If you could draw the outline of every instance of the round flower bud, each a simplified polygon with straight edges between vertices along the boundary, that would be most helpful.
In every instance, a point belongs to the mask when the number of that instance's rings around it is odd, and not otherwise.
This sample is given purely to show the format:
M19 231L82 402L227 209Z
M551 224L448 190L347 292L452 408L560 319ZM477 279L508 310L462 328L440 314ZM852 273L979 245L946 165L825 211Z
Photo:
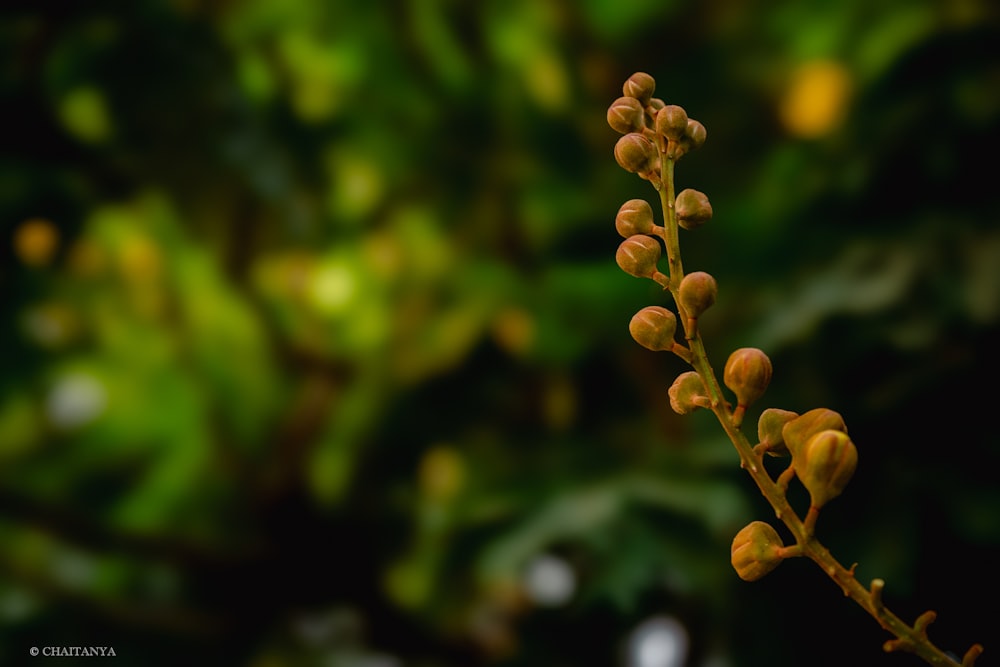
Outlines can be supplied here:
M647 349L654 351L670 351L675 344L674 337L676 330L676 316L669 310L660 306L649 306L636 313L632 318L629 325L630 332L635 341Z
M712 218L713 212L712 207L706 195L699 191L689 188L680 192L675 199L675 210L678 220L678 224L685 229L692 230L699 227Z
M818 509L834 498L840 495L853 475L857 466L858 456L856 447L847 434L839 430L825 430L815 434L807 441L795 461L795 472L810 494L812 507Z
M699 407L706 408L712 407L704 383L696 371L688 371L679 375L668 390L668 395L672 409L679 414L687 414Z
M775 569L783 559L782 553L783 543L775 529L764 521L753 521L738 532L732 543L731 550L731 562L739 577L746 581L756 581Z
M620 166L629 172L638 173L649 171L652 167L657 154L656 148L651 141L641 134L636 132L630 132L621 137L616 144L614 150L615 157Z
M706 129L702 123L693 119L689 119L687 125L684 135L684 140L688 150L694 150L700 148L704 143L707 137Z
M642 104L636 99L632 97L619 97L607 110L607 120L612 129L622 134L633 132L640 132L645 126L645 110Z
M758 422L758 441L763 450L773 456L783 456L789 454L782 434L784 425L799 416L798 413L777 408L768 408L761 413Z
M728 359L724 369L723 379L725 385L735 393L737 398L737 407L734 413L734 422L739 425L746 408L760 398L764 393L770 382L773 370L770 360L764 352L756 348L740 348L733 352Z
M657 270L657 263L661 254L661 248L659 242L649 236L643 235L634 235L626 239L620 244L616 254L616 262L625 272L636 277L652 277Z
M788 450L794 458L812 436L822 431L829 430L841 431L846 434L847 430L846 425L841 415L835 411L824 408L818 408L809 411L789 421L782 429L782 437Z
M656 133L674 141L678 141L684 136L688 123L688 117L685 110L681 107L676 105L666 105L658 111L655 118L655 129Z
M625 202L618 211L615 222L616 229L620 235L626 238L639 234L648 234L653 232L654 227L653 210L647 201L643 199L632 199Z
M694 332L693 328L697 319L701 314L715 303L717 292L717 284L713 276L705 272L693 272L688 274L681 280L678 290L678 302L684 310L689 321L688 327L692 329L688 334L693 336Z
M623 92L625 96L636 98L644 107L649 102L655 89L655 79L650 75L643 72L636 72L627 79L623 86Z

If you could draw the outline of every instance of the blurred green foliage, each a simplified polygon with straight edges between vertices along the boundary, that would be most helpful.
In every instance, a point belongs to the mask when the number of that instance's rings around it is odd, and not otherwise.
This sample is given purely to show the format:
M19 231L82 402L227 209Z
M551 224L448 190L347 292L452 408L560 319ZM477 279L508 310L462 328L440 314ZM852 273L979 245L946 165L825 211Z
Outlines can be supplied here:
M887 581L886 602L907 618L934 606L941 614L931 636L956 651L992 637L1000 619L989 603L974 613L969 593L996 589L995 560L1000 549L999 443L991 421L1000 329L1000 207L992 159L1000 145L1000 21L988 0L811 3L669 2L643 0L333 3L299 0L14 2L0 9L0 87L6 119L0 159L0 346L0 663L20 664L31 646L113 645L122 664L295 666L670 665L638 662L628 638L650 616L677 618L689 638L686 665L833 665L877 661L882 632L807 565L791 561L759 584L742 584L728 566L731 536L751 518L768 518L722 433L705 415L676 418L665 397L680 362L644 351L629 339L626 323L639 306L665 303L663 294L617 270L613 218L621 201L654 193L615 165L604 111L636 69L656 76L659 96L681 105L708 127L709 143L678 167L678 185L707 191L717 219L682 239L687 267L713 272L720 284L719 302L701 324L716 364L733 348L755 344L771 354L776 376L763 405L803 411L821 405L843 412L862 456L856 481L825 514L820 529L836 555Z

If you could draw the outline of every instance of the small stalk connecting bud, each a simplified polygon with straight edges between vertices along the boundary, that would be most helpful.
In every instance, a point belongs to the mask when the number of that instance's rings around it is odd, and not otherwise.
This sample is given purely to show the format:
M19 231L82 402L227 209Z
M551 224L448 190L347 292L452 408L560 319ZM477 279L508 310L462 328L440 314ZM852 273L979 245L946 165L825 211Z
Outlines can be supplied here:
M756 348L740 348L732 353L728 359L724 371L723 379L726 386L736 394L737 400L737 406L733 414L733 422L737 427L741 425L746 409L763 395L769 384L773 373L771 361L764 352Z
M630 332L634 340L647 349L654 351L672 351L676 344L674 338L676 330L676 317L672 312L662 306L648 306L636 313L632 318L629 325Z
M679 414L687 414L698 408L711 408L711 403L708 392L702 379L696 371L688 371L679 375L668 390L668 395L672 409Z
M663 229L655 225L652 208L646 200L640 199L632 199L625 202L618 211L615 221L616 230L622 237L627 238L638 234L649 235Z
M784 558L783 542L774 528L768 523L761 521L753 521L738 532L731 545L731 562L739 577L745 581L756 581L775 569Z
M687 318L687 336L690 340L695 337L697 330L697 319L710 307L714 304L717 296L718 288L715 278L708 273L699 271L687 274L681 281L678 290L677 299Z
M827 503L841 494L855 472L858 460L857 448L845 432L837 430L826 430L813 435L798 454L795 464L795 473L809 492L811 500L811 508L820 509Z

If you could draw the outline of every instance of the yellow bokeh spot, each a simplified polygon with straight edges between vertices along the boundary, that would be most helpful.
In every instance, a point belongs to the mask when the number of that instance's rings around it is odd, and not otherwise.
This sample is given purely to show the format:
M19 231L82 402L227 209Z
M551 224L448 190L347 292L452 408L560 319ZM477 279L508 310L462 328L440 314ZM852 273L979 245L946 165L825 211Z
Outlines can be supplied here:
M312 273L309 281L307 294L312 307L321 313L328 315L337 315L342 314L348 310L360 289L359 278L353 267L343 260L329 260L316 267Z
M536 327L535 322L531 314L521 308L515 307L507 307L497 314L492 323L492 334L499 346L513 356L518 357L525 355L531 348L535 341Z
M446 501L454 497L461 489L464 483L465 473L465 466L460 454L452 447L445 445L438 445L429 449L421 459L418 473L420 489L425 496L435 500Z
M58 231L54 224L47 220L39 218L26 220L16 231L14 241L15 251L19 259L26 265L34 267L41 267L49 264L56 250L58 243Z
M782 124L791 134L805 138L815 138L827 134L838 126L845 117L851 94L852 83L850 74L842 64L828 60L816 60L801 65L793 72L779 105L779 113Z
M66 129L78 139L87 143L97 144L108 140L112 133L112 125L105 97L100 90L92 86L82 86L72 90L61 99L59 105L59 116Z
M145 284L155 282L160 278L162 271L162 260L160 252L154 241L144 236L136 234L125 237L120 248L119 263L121 272L124 278L131 282Z

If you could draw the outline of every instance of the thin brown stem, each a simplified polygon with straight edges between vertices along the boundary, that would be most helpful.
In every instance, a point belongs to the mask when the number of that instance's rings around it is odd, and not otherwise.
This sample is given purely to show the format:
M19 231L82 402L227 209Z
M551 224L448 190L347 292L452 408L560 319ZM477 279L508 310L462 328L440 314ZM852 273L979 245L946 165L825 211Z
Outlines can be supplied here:
M873 581L871 589L864 588L856 578L853 565L849 570L837 561L814 534L820 509L811 506L804 520L799 517L788 502L785 491L795 471L791 466L774 481L762 464L760 453L756 452L740 428L741 419L735 416L725 399L720 384L711 364L695 320L689 317L677 297L680 282L684 275L678 236L678 224L674 208L674 173L675 159L661 153L661 184L658 188L664 217L663 237L669 268L669 278L657 280L673 295L688 343L684 354L678 353L701 377L709 396L709 406L740 456L741 463L775 512L794 537L795 544L785 548L788 557L802 555L811 559L852 599L879 622L881 626L897 638L885 643L885 651L903 650L914 653L931 665L953 667L971 667L983 648L977 644L969 649L961 664L936 647L927 636L927 627L934 618L933 611L922 615L911 627L885 607L882 597L884 583L880 578Z

